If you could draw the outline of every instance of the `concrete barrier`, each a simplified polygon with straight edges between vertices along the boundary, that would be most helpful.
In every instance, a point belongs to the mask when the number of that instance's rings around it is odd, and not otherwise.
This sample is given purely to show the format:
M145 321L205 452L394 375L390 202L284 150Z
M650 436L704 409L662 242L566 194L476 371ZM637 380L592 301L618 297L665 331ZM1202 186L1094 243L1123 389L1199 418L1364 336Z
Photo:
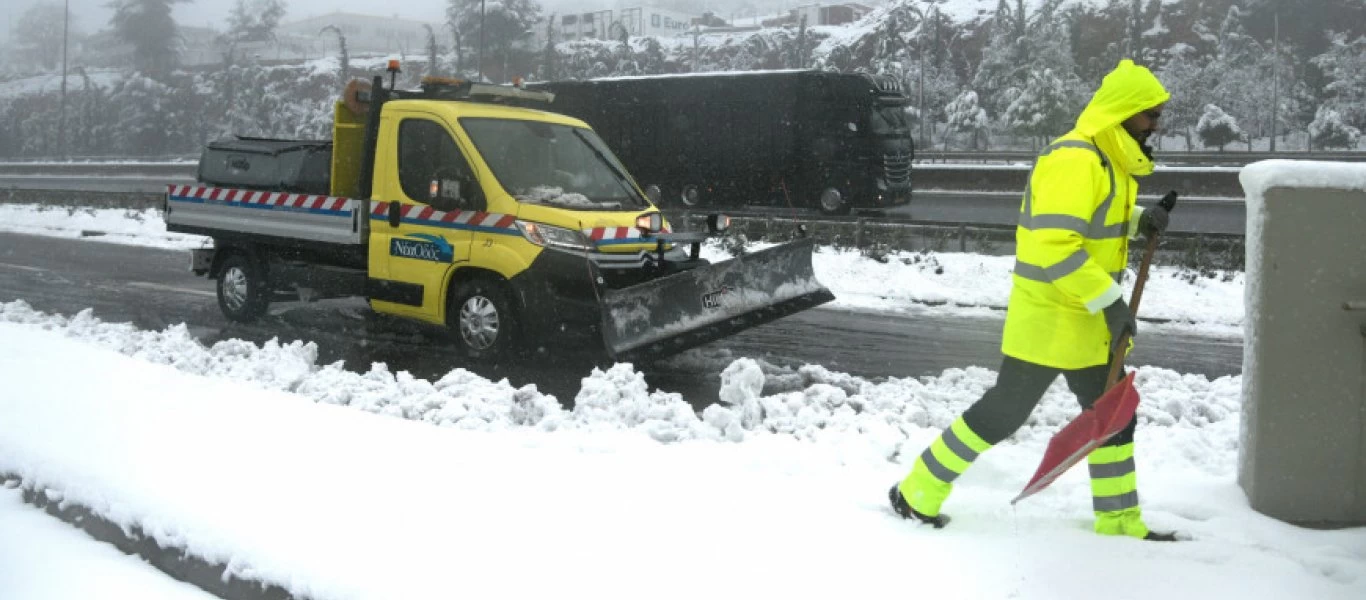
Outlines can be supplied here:
M1331 527L1366 524L1366 164L1276 160L1250 164L1240 175L1248 206L1247 269L1242 421L1238 479L1254 510L1294 524Z
M912 170L913 187L918 190L962 190L1019 192L1025 188L1033 164L993 165L916 163ZM1238 169L1233 167L1159 166L1154 173L1141 179L1140 188L1145 191L1176 189L1189 196L1237 197L1239 193Z
M0 189L0 204L34 204L46 206L81 208L110 208L133 209L161 208L165 201L165 193L131 192L96 192L75 190L19 189Z

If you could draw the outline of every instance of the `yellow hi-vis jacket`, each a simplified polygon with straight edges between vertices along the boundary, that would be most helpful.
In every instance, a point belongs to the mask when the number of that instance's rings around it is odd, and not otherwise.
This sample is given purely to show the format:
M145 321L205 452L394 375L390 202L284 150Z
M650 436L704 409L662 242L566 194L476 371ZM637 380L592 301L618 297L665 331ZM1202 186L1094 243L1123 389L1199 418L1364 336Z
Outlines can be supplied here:
M1002 342L1003 354L1028 362L1061 369L1078 369L1107 363L1111 338L1101 310L1123 295L1118 280L1127 265L1127 241L1137 228L1137 183L1133 177L1150 174L1154 167L1139 145L1120 125L1127 118L1165 102L1170 96L1149 70L1124 59L1106 78L1079 117L1075 128L1049 145L1036 162L1023 198L1016 238L1016 263Z

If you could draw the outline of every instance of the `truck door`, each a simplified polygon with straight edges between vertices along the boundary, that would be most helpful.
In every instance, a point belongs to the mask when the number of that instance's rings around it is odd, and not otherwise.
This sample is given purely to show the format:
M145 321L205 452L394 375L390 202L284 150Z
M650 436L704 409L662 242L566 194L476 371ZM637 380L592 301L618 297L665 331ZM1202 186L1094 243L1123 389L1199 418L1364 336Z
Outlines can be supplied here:
M464 186L467 192L478 189L472 170L449 128L437 116L415 112L398 112L392 118L397 119L397 126L380 127L371 218L369 298L375 311L406 316L441 324L446 284L453 269L470 259L474 230L462 227L461 212L482 210L482 194L468 194L459 202L439 197L441 188Z

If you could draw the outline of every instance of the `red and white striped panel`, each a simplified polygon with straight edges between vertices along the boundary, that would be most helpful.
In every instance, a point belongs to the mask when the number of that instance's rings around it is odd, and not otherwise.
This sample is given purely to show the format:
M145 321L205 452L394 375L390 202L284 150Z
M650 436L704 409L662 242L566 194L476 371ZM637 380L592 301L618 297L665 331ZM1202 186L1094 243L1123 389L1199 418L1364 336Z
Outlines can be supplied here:
M180 186L170 185L167 192L173 197L198 199L203 201L220 202L250 206L264 206L305 210L345 211L350 209L355 201L348 198L280 192L247 190L232 188L224 188L197 186Z
M406 204L401 206L401 212L402 218L412 221L423 221L435 224L442 223L484 228L503 229L514 229L515 216L505 214L474 211L439 211L427 206ZM376 202L372 211L372 217L377 218L387 217L389 202Z
M582 230L584 234L594 241L609 241L639 239L645 237L640 229L635 227L602 227L598 228L590 228ZM672 231L670 227L665 226L663 232L667 233Z

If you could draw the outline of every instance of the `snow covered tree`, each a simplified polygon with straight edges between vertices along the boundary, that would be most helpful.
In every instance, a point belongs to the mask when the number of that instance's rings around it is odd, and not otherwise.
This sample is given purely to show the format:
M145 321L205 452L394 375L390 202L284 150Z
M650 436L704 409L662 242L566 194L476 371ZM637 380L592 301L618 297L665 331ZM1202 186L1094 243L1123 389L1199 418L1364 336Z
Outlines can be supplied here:
M1034 139L1040 139L1046 144L1049 138L1062 134L1069 129L1074 113L1071 100L1066 93L1066 87L1050 68L1029 73L1027 82L1023 89L1017 90L1001 118L1004 126L1016 134L1029 136Z
M1308 125L1311 147L1315 149L1329 149L1333 148L1356 149L1361 134L1360 130L1345 123L1338 111L1326 105L1322 105L1318 109L1315 119Z
M1002 113L1012 100L1006 92L1012 89L1021 89L1027 84L1030 73L1051 69L1059 81L1073 88L1067 93L1078 96L1080 84L1072 54L1066 20L1060 17L1061 0L1045 0L1032 15L1026 13L1024 0L1017 0L1013 9L1004 0L1000 0L993 23L990 41L982 51L982 59L972 80L972 88L982 92L985 106Z
M1235 118L1225 112L1219 107L1213 104L1206 104L1202 115L1196 126L1196 132L1205 147L1210 148L1218 148L1222 152L1227 144L1242 138L1242 131L1238 126Z
M236 42L254 42L271 41L275 39L275 30L285 13L285 6L282 0L236 0L229 16L227 37Z
M542 75L545 81L554 81L556 74L556 63L557 55L554 23L556 23L557 15L553 13L546 19L546 45L543 51L542 66L543 70Z
M13 25L10 33L19 52L19 63L31 66L35 65L48 70L55 69L60 63L62 56L63 29L65 25L64 7L59 3L36 3L24 11Z
M140 74L133 74L113 85L109 100L114 110L113 123L117 134L115 138L115 151L130 156L153 156L163 154L168 147L169 131L165 121L165 100L169 95L169 87Z
M1327 80L1323 90L1326 97L1332 100L1335 108L1345 123L1359 129L1366 128L1366 36L1361 36L1349 42L1345 34L1337 34L1332 37L1330 46L1328 51L1312 59L1312 63L1322 71Z
M1217 105L1232 115L1236 121L1245 125L1249 144L1254 136L1262 134L1269 120L1263 121L1263 115L1269 118L1271 105L1269 80L1271 63L1261 61L1264 53L1259 43L1246 33L1243 23L1244 17L1237 4L1230 6L1219 30L1215 56L1210 65L1214 84L1210 94L1205 100ZM1266 94L1254 93L1263 90Z
M985 110L979 106L977 93L969 89L964 91L945 108L948 129L952 132L967 133L971 134L971 148L978 148L981 134L988 128L989 120ZM947 149L950 137L946 134L943 146Z
M112 129L108 120L108 99L104 89L93 83L83 67L74 69L81 79L80 89L75 91L68 120L70 153L90 156L109 154L113 152Z
M427 56L426 76L434 76L439 73L440 49L436 37L434 29L428 24L423 23L427 36L426 44Z
M982 49L982 56L971 82L973 89L981 90L989 104L995 99L1004 97L1004 91L1023 82L1017 79L1017 74L1024 65L1020 46L1023 33L1022 14L1020 25L1016 27L1016 18L1006 0L998 0L998 6L991 21L989 43Z
M178 62L181 41L172 14L172 5L187 0L115 0L110 5L114 11L111 21L111 26L117 38L133 46L133 65L141 72L155 76L167 75Z
M1142 14L1140 27L1144 29L1139 33L1142 52L1136 55L1136 60L1140 60L1154 69L1161 68L1165 63L1166 54L1161 50L1170 46L1169 38L1171 33L1164 21L1163 4L1161 0L1149 0Z
M793 53L793 67L800 69L805 68L807 63L807 50L806 46L807 34L807 16L804 12L800 18L797 37Z
M1130 0L1129 10L1125 17L1126 41L1125 56L1137 60L1143 58L1145 47L1143 38L1145 14L1142 8L1142 0Z
M483 64L476 65L476 71L487 74L492 67L501 78L506 79L512 63L516 60L512 55L516 47L528 34L532 25L537 22L541 9L540 5L533 0L500 0L484 1L481 14L481 0L448 0L447 13L448 20L459 30L461 40L465 46L473 50L476 56Z
M1186 142L1186 150L1192 150L1192 133L1199 121L1214 84L1209 72L1194 55L1194 49L1182 44L1170 49L1170 57L1165 66L1157 75L1171 96L1164 110L1161 126L1164 130L1182 135Z
M650 36L632 40L638 47L635 53L636 59L640 64L641 72L645 74L661 74L668 71L669 58L657 37Z
M1281 44L1291 46L1298 65L1330 50L1335 33L1350 32L1348 39L1363 32L1362 25L1366 23L1366 3L1361 0L1241 0L1242 5L1246 7L1246 23L1255 38L1264 40L1272 38L1274 28L1278 27Z

